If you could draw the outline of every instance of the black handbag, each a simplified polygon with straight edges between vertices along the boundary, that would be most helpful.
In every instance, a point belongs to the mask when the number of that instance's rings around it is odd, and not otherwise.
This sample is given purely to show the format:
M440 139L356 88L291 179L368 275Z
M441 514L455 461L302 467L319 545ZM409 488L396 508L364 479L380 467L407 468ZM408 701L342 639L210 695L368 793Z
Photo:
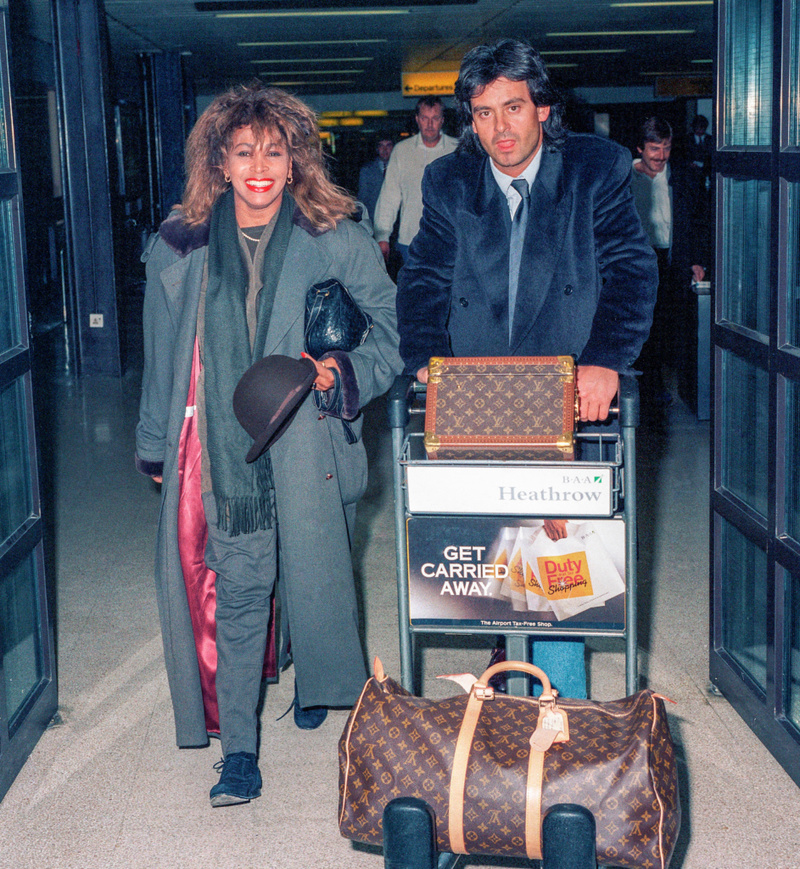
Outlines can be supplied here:
M371 316L361 310L342 283L335 277L309 287L306 297L304 339L306 352L314 359L318 359L325 353L335 350L349 352L361 345L366 339L373 325Z

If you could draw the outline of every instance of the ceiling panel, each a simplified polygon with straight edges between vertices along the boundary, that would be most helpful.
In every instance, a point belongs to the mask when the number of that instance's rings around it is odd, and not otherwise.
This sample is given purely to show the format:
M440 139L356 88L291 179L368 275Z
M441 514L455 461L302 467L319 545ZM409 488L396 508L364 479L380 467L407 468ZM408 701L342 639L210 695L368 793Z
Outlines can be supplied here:
M114 64L123 69L141 51L178 51L186 54L186 65L198 93L212 93L259 75L264 81L284 82L297 93L400 92L402 71L433 71L456 68L465 51L476 44L512 34L526 37L542 52L556 79L570 87L642 85L652 83L655 73L711 73L713 6L709 3L628 5L599 0L479 0L470 3L410 4L389 1L380 6L355 8L332 0L271 0L235 5L253 7L237 14L261 13L260 17L218 17L213 0L196 4L191 0L105 0ZM650 30L673 31L660 34L641 33Z

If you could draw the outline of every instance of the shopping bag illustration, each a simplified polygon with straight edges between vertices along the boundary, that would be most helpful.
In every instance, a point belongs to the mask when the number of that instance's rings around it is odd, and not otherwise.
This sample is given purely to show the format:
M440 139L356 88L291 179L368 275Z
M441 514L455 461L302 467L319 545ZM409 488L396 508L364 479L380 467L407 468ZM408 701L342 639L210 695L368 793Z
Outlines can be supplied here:
M524 566L523 545L524 533L523 528L519 528L513 546L508 567L508 574L503 586L504 593L510 600L514 611L522 612L527 610Z
M603 605L605 601L624 591L624 581L592 524L568 522L566 526L567 534L563 539L551 540L542 530L537 533L527 552L528 562L538 581L557 619L562 620L572 617L588 609Z
M493 578L490 581L488 595L497 599L510 599L511 593L510 584L506 586L508 575L509 566L520 529L516 527L502 527L491 545L487 561L495 567Z
M542 529L534 529L526 528L521 545L526 604L526 610L535 612L552 614L552 608L533 565L536 560L534 541Z

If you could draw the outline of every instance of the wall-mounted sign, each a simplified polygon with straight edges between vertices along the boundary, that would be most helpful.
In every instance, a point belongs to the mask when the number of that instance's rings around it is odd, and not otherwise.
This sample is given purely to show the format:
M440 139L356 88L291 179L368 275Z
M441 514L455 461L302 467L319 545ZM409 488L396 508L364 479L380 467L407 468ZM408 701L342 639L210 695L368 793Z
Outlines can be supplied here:
M451 71L402 73L402 95L408 97L420 97L430 95L453 95L455 84L458 77L458 70Z
M675 76L659 76L654 83L655 95L659 97L677 97L684 96L707 97L713 95L713 77L709 74L699 74L695 75Z

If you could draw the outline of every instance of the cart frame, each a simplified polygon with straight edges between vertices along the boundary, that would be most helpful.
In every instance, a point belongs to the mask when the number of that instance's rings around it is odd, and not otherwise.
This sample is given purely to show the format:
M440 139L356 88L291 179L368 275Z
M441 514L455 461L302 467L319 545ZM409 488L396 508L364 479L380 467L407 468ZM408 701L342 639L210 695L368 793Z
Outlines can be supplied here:
M392 444L395 538L396 544L398 611L401 673L402 686L407 690L414 692L414 635L428 633L469 633L468 629L433 630L429 627L417 628L411 624L409 600L409 567L406 540L406 521L412 514L408 512L406 477L408 429L413 415L425 413L420 401L427 389L411 375L399 375L388 393L388 415ZM605 635L624 638L626 662L626 694L633 694L638 688L637 623L637 538L636 507L636 429L639 424L639 393L636 378L631 375L621 375L617 412L619 420L620 459L618 468L623 504L616 503L612 516L625 521L625 626L623 632L613 631ZM516 630L507 632L507 655L509 659L528 661L528 635L553 635L552 631ZM509 693L525 694L525 676L509 677ZM585 463L578 461L548 464L574 469ZM529 518L538 518L535 514L524 514ZM599 462L585 462L590 466ZM501 464L486 462L480 464Z

